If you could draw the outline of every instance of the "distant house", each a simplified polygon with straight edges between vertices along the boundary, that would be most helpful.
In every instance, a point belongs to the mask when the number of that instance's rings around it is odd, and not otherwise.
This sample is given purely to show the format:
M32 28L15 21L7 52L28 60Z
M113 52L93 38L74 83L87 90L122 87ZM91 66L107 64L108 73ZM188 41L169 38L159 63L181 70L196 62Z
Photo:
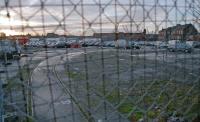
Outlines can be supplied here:
M170 28L160 30L158 35L158 39L159 41L163 41L170 40L169 37L171 34L171 27L168 27Z
M159 34L158 39L163 41L174 40L182 40L180 41L186 40L192 35L196 35L198 32L196 28L191 24L187 24L183 25L177 24L176 26L165 28L167 29L161 29L163 30L159 31Z
M93 36L95 38L100 38L104 41L109 41L121 39L124 39L124 33L122 32L118 32L120 33L94 33Z
M157 34L147 34L146 37L145 36L144 33L129 33L119 32L117 33L94 33L93 36L95 38L100 38L104 41L110 41L122 39L130 40L134 40L138 41L145 40L145 38L148 40L148 39L155 40L157 39Z
M47 37L52 38L59 37L59 35L54 33L47 33Z
M185 25L178 25L173 28L172 29L171 36L171 40L188 40L186 39L190 37L188 36L195 35L198 33L198 32L196 28L191 24L187 24Z
M197 33L199 34L188 36L190 37L186 40L191 41L200 41L200 33Z
M145 40L145 35L142 33L125 33L125 38L123 39L130 40L134 40L138 41Z
M158 34L146 34L146 37L145 37L147 41L157 41L158 39Z

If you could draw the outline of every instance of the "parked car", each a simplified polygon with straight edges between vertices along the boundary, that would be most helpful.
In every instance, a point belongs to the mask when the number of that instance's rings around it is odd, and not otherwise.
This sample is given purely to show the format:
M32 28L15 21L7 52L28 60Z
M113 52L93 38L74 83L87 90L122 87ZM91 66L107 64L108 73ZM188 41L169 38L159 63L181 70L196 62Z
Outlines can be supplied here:
M86 42L82 41L78 43L83 47L87 47L88 46Z
M172 52L180 51L184 52L191 53L193 49L192 46L189 45L189 44L182 42L183 43L169 44L168 46L168 50Z
M63 41L58 41L55 43L55 47L58 48L65 48L67 44Z
M69 47L72 48L80 48L81 46L81 45L78 40L76 40L72 39L74 40L69 40L67 41L67 45L71 46Z
M70 46L70 48L80 48L82 46L78 43L72 43Z
M128 44L127 40L122 39L118 39L120 40L117 40L115 47L118 48L127 48Z
M115 47L115 41L109 41L111 42L107 45L110 47Z
M45 46L45 42L44 41L40 41L37 43L37 47L44 47Z
M128 41L127 46L126 44L126 49L140 49L140 46L136 43L133 41Z
M35 47L42 46L42 44L40 40L40 38L30 38L29 41L24 45L27 47Z
M142 47L140 45L136 43L132 43L131 48L134 49L140 49Z
M103 46L106 47L110 47L111 41L105 41L104 43L103 41Z
M47 42L47 47L49 48L53 48L55 46L55 42L54 41L51 41Z
M0 41L0 57L1 59L5 58L5 55L7 59L10 59L14 57L15 56L20 56L21 54L21 48L18 43L8 40L2 40L4 41Z
M146 45L145 41L137 41L133 42L140 46L145 46Z
M87 45L89 46L93 46L94 43L96 43L92 40L88 41Z
M94 46L100 46L101 42L98 41L94 43Z
M152 42L146 41L145 46L149 46L154 47L156 45L156 41L150 41Z
M155 44L157 45L153 46L160 49L167 49L168 47L168 43L166 42L159 42Z
M200 48L200 41L187 41L185 42L194 48Z

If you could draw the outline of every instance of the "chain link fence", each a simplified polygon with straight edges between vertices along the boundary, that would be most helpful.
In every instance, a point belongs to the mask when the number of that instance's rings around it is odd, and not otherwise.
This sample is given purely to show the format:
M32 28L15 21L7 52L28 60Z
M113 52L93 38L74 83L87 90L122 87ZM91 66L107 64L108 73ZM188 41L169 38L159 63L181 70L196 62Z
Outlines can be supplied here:
M33 0L29 1L17 0L0 0L0 29L1 33L0 50L0 115L0 122L112 122L200 122L199 86L200 67L200 0Z

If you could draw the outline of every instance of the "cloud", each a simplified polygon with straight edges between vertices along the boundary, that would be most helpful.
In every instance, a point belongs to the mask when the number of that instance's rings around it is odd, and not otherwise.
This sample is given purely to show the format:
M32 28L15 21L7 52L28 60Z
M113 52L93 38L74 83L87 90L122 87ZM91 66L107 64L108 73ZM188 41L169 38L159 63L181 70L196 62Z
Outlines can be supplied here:
M84 24L85 29L91 28L93 30L98 32L100 29L100 24L101 22L103 31L114 31L115 24L119 23L119 31L125 31L123 26L127 26L129 30L131 30L130 26L132 23L132 31L142 31L145 27L151 32L156 32L158 26L159 30L160 28L175 25L177 21L181 23L187 18L188 22L195 17L190 14L185 14L189 17L185 18L182 18L181 11L185 16L184 9L180 7L186 4L183 2L177 1L178 10L180 8L180 12L175 10L174 4L174 0L170 0L165 3L165 0L158 0L157 4L155 0L145 0L145 3L134 1L136 0L131 1L133 5L129 6L130 0L118 0L117 5L117 12L115 8L114 0L110 3L111 0L101 0L101 4L103 8L105 7L104 11L100 18L99 14L101 9L97 3L99 3L99 0L83 0L84 8L84 16L82 13L81 5L79 4L80 0L71 0L75 6L68 0L64 0L65 4L64 8L65 18L63 18L63 9L61 5L62 0L46 0L45 5L45 10L43 14L45 27L46 32L53 32L61 23L62 27L61 26L56 32L61 32L64 27L70 32L74 33L81 32ZM22 12L20 10L18 1L14 0L10 0L9 6L8 10L11 16L10 23L6 17L7 12L5 7L2 7L2 10L0 12L0 23L1 29L7 29L11 26L18 31L20 31L21 27L27 25L31 28L35 29L40 33L42 33L43 27L41 12L40 0L36 0L24 1L22 3L23 7L21 8ZM174 16L175 12L177 12L179 17L175 18ZM4 2L0 1L0 6L4 6ZM21 14L23 17L23 22L21 22ZM127 13L132 16L132 21ZM115 20L116 18L115 14L117 14L117 21ZM169 7L165 7L166 3ZM130 7L132 7L132 11L130 11ZM192 10L192 8L188 8L186 9ZM31 33L31 29L27 32ZM188 5L193 3L186 3ZM16 7L10 7L14 5ZM145 6L141 5L145 4ZM157 5L156 7L153 5Z

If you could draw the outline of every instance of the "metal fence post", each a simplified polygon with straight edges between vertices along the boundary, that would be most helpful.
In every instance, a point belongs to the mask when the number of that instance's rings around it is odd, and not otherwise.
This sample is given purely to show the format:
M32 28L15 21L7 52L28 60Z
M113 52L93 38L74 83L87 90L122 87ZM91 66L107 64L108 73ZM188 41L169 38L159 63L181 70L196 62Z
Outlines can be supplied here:
M3 84L3 83L1 79L0 80L0 122L4 122L3 115L3 86L2 88Z

